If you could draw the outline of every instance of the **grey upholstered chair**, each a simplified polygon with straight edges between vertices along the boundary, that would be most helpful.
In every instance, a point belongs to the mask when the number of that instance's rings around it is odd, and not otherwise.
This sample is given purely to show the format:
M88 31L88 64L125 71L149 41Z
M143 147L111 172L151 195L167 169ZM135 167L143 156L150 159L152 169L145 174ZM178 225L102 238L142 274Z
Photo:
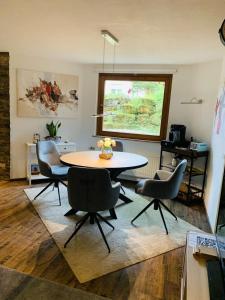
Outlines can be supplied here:
M114 151L123 152L123 143L120 141L116 140L116 146L114 147L113 148Z
M67 180L67 175L69 167L64 166L60 161L60 156L56 147L55 143L52 141L39 141L36 146L36 150L38 161L40 172L43 175L49 178L50 182L41 192L36 195L34 199L35 199L44 192L47 188L53 184L54 184L53 188L53 190L56 186L58 190L59 204L60 205L61 205L61 201L59 187L59 183L64 184L67 188L67 186L63 181L63 180Z
M186 160L182 160L173 172L169 172L164 170L158 170L155 175L155 179L150 179L142 180L137 184L136 189L136 193L137 193L154 198L131 222L132 223L142 214L153 204L154 206L154 210L159 210L161 217L163 221L166 232L168 235L168 231L164 217L161 207L162 206L171 214L177 219L175 215L160 199L171 199L175 198L178 194L181 183L182 182L184 173L186 168L187 162Z
M104 222L114 229L114 227L103 217L98 213L100 211L109 210L115 207L119 197L120 189L120 183L116 183L112 185L109 171L105 169L91 168L73 167L69 169L68 176L68 197L70 206L78 211L88 212L76 223L75 230L73 233L65 243L64 249L69 242L76 234L86 221L90 218L90 223L93 224L96 222L99 229L109 252L110 252L110 248L108 244L105 236L99 221L100 220Z
M116 146L114 147L113 148L114 151L119 152L123 152L123 143L120 141L116 140ZM121 184L121 188L124 194L125 194L125 191L122 185ZM119 182L119 179L115 178L114 177L114 181Z

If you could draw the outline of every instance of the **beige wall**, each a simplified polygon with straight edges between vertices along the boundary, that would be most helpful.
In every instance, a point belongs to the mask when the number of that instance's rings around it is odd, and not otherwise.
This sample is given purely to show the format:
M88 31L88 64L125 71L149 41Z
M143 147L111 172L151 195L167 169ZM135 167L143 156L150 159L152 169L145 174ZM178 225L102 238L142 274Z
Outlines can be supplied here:
M17 112L16 78L16 69L19 68L32 70L36 70L67 74L73 74L78 75L80 80L79 87L80 108L82 111L82 85L83 81L82 72L82 67L77 64L67 63L60 61L19 55L11 52L10 55L10 98L11 142L11 178L24 178L26 174L26 148L25 143L33 141L32 140L34 132L40 133L42 138L47 135L47 131L45 127L46 123L52 120L52 118L34 118L18 117ZM73 119L64 119L66 118L59 119L62 123L59 133L62 136L63 140L78 141L80 132L81 120L81 115ZM59 118L54 119L58 120Z
M187 137L192 136L198 140L210 142L211 131L211 127L214 111L214 103L216 98L221 67L221 60L193 65L165 65L157 66L145 65L145 69L142 65L131 66L123 65L116 66L116 71L139 72L153 72L174 73L173 78L170 109L169 116L169 125L172 123L183 124L187 126ZM85 122L82 126L85 138L80 140L82 148L86 148L92 145L95 146L96 142L96 138L91 137L95 132L95 119L90 118L91 114L96 113L98 75L96 70L100 71L102 67L87 65L84 70L85 84L84 95L83 119ZM124 140L125 150L134 151L138 153L155 152L159 152L159 143L131 141ZM197 105L183 105L179 103L188 100L194 97L203 98L203 104Z
M213 231L215 231L220 200L220 196L225 163L225 126L221 127L221 131L219 135L215 133L214 125L214 121L213 119L212 126L211 149L208 177L207 184L205 202L207 212L210 225ZM221 88L225 88L225 55L224 57L219 87L219 94ZM214 108L216 103L216 99L214 102ZM224 114L222 117L224 119Z
M98 75L98 71L101 71L101 67L94 65L85 65L71 64L63 62L38 58L21 56L11 53L10 64L11 131L11 178L21 178L25 177L26 163L26 153L25 143L32 140L33 133L38 132L44 137L47 133L44 125L52 119L41 118L23 118L17 117L16 111L17 107L16 102L16 68L20 68L79 75L80 79L80 89L79 93L80 105L80 115L75 119L62 119L62 126L60 133L64 140L76 141L78 150L84 150L96 145L97 138L91 136L95 134L95 119L90 116L96 112ZM214 103L216 98L221 66L221 61L214 61L212 62L194 65L124 65L116 66L116 71L133 72L153 72L174 73L173 78L169 119L169 124L174 123L180 123L187 125L187 133L188 137L193 136L202 141L210 141L211 127L214 111ZM158 154L160 147L159 143L131 141L132 140L124 140L124 146L126 151L134 152L146 155L149 153ZM200 105L183 105L179 102L191 99L193 97L201 98L205 101Z

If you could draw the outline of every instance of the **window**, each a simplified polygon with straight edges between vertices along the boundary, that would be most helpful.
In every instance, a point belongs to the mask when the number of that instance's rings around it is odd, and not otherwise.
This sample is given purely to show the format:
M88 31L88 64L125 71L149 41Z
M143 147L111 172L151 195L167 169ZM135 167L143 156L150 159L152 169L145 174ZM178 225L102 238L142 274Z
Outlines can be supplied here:
M166 138L170 96L172 80L172 75L168 74L163 75L155 74L151 75L137 74L117 74L101 73L99 75L98 114L104 114L104 116L97 119L97 135L109 136L136 139L154 141L159 141Z

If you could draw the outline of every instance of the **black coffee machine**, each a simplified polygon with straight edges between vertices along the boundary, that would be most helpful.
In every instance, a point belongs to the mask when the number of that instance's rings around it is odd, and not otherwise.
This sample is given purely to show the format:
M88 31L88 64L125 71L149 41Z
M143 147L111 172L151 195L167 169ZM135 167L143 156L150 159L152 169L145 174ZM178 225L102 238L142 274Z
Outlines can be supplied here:
M173 145L174 146L186 147L187 141L185 139L186 130L186 126L177 124L172 124L170 129L169 136L169 140Z

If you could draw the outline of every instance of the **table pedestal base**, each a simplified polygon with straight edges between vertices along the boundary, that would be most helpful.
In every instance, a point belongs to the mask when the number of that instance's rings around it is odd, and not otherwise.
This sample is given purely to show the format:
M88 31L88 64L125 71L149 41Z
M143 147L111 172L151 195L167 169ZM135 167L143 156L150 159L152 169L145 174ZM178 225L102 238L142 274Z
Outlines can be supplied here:
M113 208L109 210L111 218L113 219L117 219L117 216L114 208Z

